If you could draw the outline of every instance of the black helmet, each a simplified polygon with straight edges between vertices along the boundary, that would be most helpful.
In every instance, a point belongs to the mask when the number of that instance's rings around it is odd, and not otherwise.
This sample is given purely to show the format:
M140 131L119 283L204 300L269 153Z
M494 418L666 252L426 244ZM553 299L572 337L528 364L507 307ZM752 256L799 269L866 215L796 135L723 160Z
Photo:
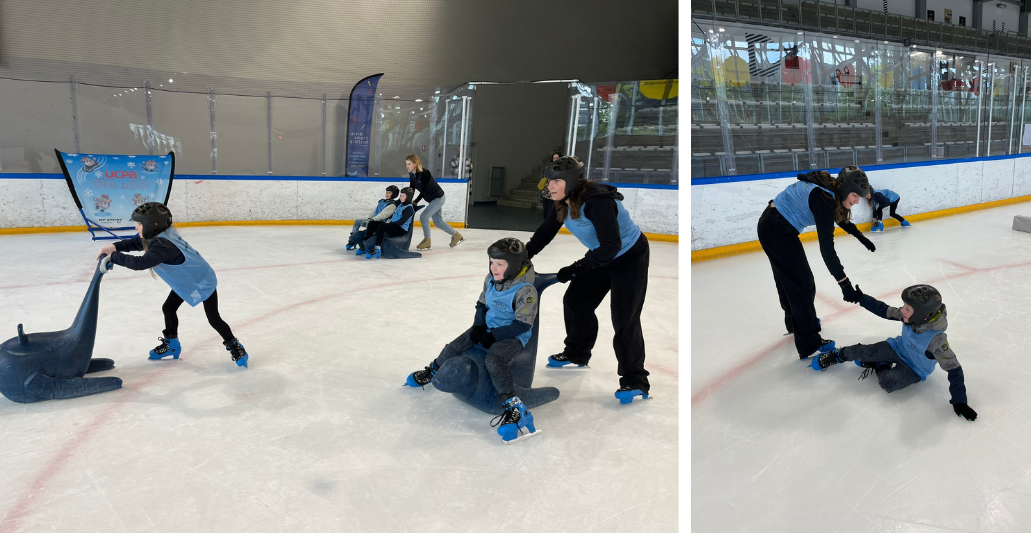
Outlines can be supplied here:
M406 187L399 190L398 199L400 194L405 194L406 198L403 205L408 205L412 203L414 193L414 189L410 187Z
M393 185L386 187L386 191L389 191L391 194L391 200L397 200L399 196L399 189L396 185Z
M850 193L854 192L861 198L865 198L872 193L870 186L869 181L865 173L861 168L854 166L843 167L836 180L838 187L837 195L840 200L845 200Z
M549 164L545 171L545 177L549 180L561 179L565 181L565 195L569 196L579 188L583 179L585 178L585 168L582 162L574 156L564 156Z
M142 233L141 237L148 240L153 238L171 226L172 222L172 217L171 213L166 206L158 202L147 202L135 208L130 217L132 221L139 222L142 226Z
M904 303L909 305L915 310L910 319L910 325L920 325L925 324L937 318L939 312L943 306L942 299L939 291L930 285L921 284L908 287L902 291L902 299Z
M503 238L492 244L488 249L488 256L492 259L498 259L507 261L508 265L504 274L503 278L504 282L515 278L524 267L530 264L527 258L527 251L525 245L517 239L513 238Z

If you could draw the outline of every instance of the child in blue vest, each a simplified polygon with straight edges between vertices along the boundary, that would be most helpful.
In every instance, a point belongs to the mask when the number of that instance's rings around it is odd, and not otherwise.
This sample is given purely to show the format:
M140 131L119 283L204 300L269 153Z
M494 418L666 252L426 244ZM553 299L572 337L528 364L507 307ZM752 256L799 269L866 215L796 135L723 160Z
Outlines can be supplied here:
M172 226L172 215L165 205L157 202L149 202L138 206L130 217L136 224L138 235L103 247L97 256L108 255L103 261L102 269L107 272L115 264L134 270L151 269L172 288L162 307L165 323L161 344L149 352L149 359L156 360L170 356L178 360L182 352L177 333L178 325L177 310L184 301L193 306L203 303L205 313L210 324L222 337L224 345L237 365L246 368L249 356L242 345L235 337L230 328L221 318L218 310L217 281L214 271L201 255L184 240ZM144 251L142 256L128 255L128 251Z
M492 421L492 426L498 426L497 433L507 442L536 434L533 416L516 394L509 363L522 351L532 334L532 327L538 312L538 294L533 284L535 273L523 243L513 237L496 241L488 249L490 272L485 279L483 289L477 303L473 326L444 347L439 356L424 369L408 375L407 386L422 387L431 382L438 369L448 359L462 354L477 344L488 350L485 366L506 410ZM524 426L530 433L521 433Z
M367 259L378 259L382 257L381 245L386 236L398 236L405 235L409 230L413 221L415 210L411 202L411 198L414 193L412 188L407 187L400 190L398 204L391 217L383 222L370 221L366 233L368 237L355 255L365 254Z
M381 222L390 218L395 211L398 204L399 188L395 185L386 187L385 198L378 201L377 205L371 217L366 219L359 219L355 220L352 231L348 239L346 246L346 250L352 250L366 240L367 228L368 224L373 221L377 222Z
M948 327L946 308L938 291L930 285L914 285L903 290L902 297L904 304L902 308L891 307L856 289L860 295L860 305L872 313L886 319L904 322L900 336L870 345L857 344L819 355L810 366L816 370L825 370L831 365L851 360L865 369L860 379L867 377L872 369L882 389L890 393L926 379L938 364L948 373L952 405L956 414L973 422L978 414L968 406L963 371L954 353L950 348L945 331Z
M892 190L886 189L881 190L875 190L868 200L873 209L873 222L871 226L871 231L879 231L883 232L884 227L882 221L882 212L885 207L889 207L889 215L899 221L902 226L907 227L911 224L900 215L896 214L896 210L900 200L900 196Z

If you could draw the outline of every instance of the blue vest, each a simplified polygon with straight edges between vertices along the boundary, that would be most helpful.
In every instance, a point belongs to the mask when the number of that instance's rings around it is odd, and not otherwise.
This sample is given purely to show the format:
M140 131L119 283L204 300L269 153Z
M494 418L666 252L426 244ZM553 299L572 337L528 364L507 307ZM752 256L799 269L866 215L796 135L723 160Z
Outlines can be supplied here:
M392 204L393 202L392 200L380 199L373 215L373 218L384 210L386 206Z
M597 249L600 245L594 224L581 213L580 219L573 219L569 211L563 224L580 242L591 250ZM619 257L635 244L641 234L639 227L634 223L620 200L614 200L617 206L617 220L619 227L621 243L621 248L615 257Z
M199 253L188 244L178 233L175 229L170 227L157 236L168 240L178 247L185 257L185 261L178 265L160 264L152 268L154 272L164 281L168 284L175 293L191 306L195 306L209 298L216 288L217 282L215 272Z
M884 196L887 200L888 204L892 203L900 199L899 195L893 191L888 189L874 191Z
M929 330L919 334L915 333L911 325L904 325L901 336L887 339L888 343L913 371L920 375L922 382L933 371L937 363L935 359L928 359L925 355L927 348L934 337L943 332L933 330Z
M487 307L486 323L489 329L506 326L512 324L516 318L513 306L513 301L519 289L531 283L523 283L515 284L506 290L500 292L496 288L496 282L492 279L484 296ZM532 334L532 328L516 337L525 347Z
M774 201L776 210L801 234L806 227L815 225L815 218L808 204L810 192L817 187L834 197L834 192L809 182L796 181L775 197Z
M401 226L406 232L411 225L414 215L414 208L409 204L401 205L396 209L389 222L394 223L401 219L403 214L406 209L410 209L413 210L413 217L410 217L407 222L401 225Z

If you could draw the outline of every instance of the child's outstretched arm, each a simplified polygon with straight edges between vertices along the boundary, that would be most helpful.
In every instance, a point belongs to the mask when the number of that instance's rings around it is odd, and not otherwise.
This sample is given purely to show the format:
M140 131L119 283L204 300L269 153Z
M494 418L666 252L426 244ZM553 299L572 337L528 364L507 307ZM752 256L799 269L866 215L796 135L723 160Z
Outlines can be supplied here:
M863 308L880 317L890 320L902 321L902 315L899 308L889 306L885 303L863 293L857 285L856 290L860 295L860 304Z
M128 255L119 249L111 254L111 263L133 270L145 270L164 263L175 265L185 263L185 255L171 242L162 238L156 238L149 244L147 252L141 256ZM120 244L134 239L127 239L115 244L117 250ZM142 250L142 240L140 240L140 246L138 250ZM138 251L131 248L127 250Z
M951 398L950 401L956 414L972 421L976 419L977 413L968 406L963 371L954 353L948 343L946 334L942 332L935 336L927 348L925 356L929 358L934 358L943 370L947 371Z
M98 253L98 258L103 255L110 255L117 251L121 252L136 251L143 251L143 243L142 238L138 235L131 238L122 239L101 248Z

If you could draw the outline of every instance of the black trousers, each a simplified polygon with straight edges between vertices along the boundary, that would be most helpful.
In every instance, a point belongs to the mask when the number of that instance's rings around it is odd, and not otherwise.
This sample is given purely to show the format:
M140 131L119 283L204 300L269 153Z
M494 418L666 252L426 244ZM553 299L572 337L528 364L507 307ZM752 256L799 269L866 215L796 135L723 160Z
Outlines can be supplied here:
M385 222L379 221L369 220L363 237L363 241L376 235L376 229Z
M570 361L577 364L587 364L598 335L598 322L595 311L607 294L611 293L610 308L612 324L614 329L613 346L618 363L617 373L620 377L620 386L629 386L640 389L647 394L649 390L648 371L644 369L645 347L641 322L641 315L646 295L650 252L647 239L642 233L637 243L626 253L604 266L579 272L570 282L563 299L566 335L564 350Z
M889 215L897 220L901 223L906 220L901 216L896 214L896 210L900 200L896 200L889 204ZM882 220L883 206L880 207L874 210L873 216L877 221Z
M376 246L380 246L387 235L394 237L406 234L408 232L401 225L394 223L384 223L377 226L375 236L376 237L375 244Z
M801 242L798 237L799 233L774 207L768 206L759 219L757 230L760 243L771 265L781 307L785 314L785 324L793 334L796 350L800 357L807 357L814 353L824 342L820 334L821 330L814 304L816 293L815 281Z
M906 362L897 354L888 342L883 341L870 345L858 344L842 348L838 351L846 361L858 360L862 362L887 363L887 365L879 367L875 370L880 387L888 393L896 391L921 381L920 375L910 368Z
M221 319L218 309L218 296L216 290L202 304L209 323L219 334L225 342L231 341L234 337L230 327ZM162 307L165 322L164 337L169 339L178 337L177 331L178 325L177 310L185 301L171 290L169 295Z

